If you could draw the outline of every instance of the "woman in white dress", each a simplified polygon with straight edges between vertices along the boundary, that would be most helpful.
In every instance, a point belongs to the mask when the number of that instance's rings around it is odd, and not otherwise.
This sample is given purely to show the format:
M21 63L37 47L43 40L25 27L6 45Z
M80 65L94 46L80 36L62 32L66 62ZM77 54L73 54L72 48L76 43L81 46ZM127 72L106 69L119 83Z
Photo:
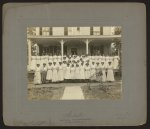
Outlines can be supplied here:
M96 80L96 69L95 62L92 62L91 67L91 79L92 81Z
M85 71L84 62L82 62L79 68L80 68L80 72L79 70L80 74L80 78L83 82L85 79Z
M49 62L47 68L47 73L46 80L50 82L51 82L52 78L52 67L53 69L52 64L53 63Z
M51 62L53 61L53 57L51 56L52 55L48 56L48 61Z
M75 73L75 79L79 80L81 78L80 75L81 77L80 72L79 64L76 64Z
M45 59L45 55L44 57L42 54L40 62L40 66L42 67Z
M118 69L119 63L119 58L116 56L114 56L113 61L113 67L114 69Z
M66 82L68 82L69 79L71 79L70 76L71 78L70 67L69 63L68 63L66 68L65 77L64 77Z
M53 69L52 78L52 82L57 82L58 80L58 65L57 67L56 62L53 62Z
M31 61L30 70L33 70L34 71L36 67L37 62L36 61L36 56L31 56Z
M41 78L42 84L45 84L46 82L47 71L47 67L45 63L43 63L43 66L41 68Z
M63 73L63 71L62 62L59 62L58 71L58 81L61 82L64 80Z
M102 75L102 82L106 82L106 73L105 62L103 61L101 61L101 65Z
M66 61L63 61L62 67L63 69L63 79L65 79L66 71L67 66Z
M89 80L90 76L90 67L88 63L86 63L85 70L85 79Z
M111 82L115 80L114 77L113 66L111 61L109 61L107 67L107 75L106 80Z
M44 57L44 62L47 66L48 65L48 61L49 57L50 56L46 55Z
M75 77L75 69L74 64L72 64L70 70L71 78L70 76L71 81L74 81Z
M99 81L97 82L101 81L101 75L102 77L101 73L102 75L101 71L101 67L98 61L96 64L96 81Z
M39 64L40 64L41 60L41 57L40 56L36 56L36 63Z
M34 84L36 85L41 84L41 71L40 64L37 64L35 69L34 78Z

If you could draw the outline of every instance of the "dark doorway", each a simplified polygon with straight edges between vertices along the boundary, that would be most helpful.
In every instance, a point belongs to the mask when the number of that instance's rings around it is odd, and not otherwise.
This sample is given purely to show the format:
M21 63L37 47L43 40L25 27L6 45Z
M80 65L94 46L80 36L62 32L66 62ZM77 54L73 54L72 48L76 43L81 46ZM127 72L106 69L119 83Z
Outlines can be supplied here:
M73 55L77 55L77 48L71 48L71 54Z

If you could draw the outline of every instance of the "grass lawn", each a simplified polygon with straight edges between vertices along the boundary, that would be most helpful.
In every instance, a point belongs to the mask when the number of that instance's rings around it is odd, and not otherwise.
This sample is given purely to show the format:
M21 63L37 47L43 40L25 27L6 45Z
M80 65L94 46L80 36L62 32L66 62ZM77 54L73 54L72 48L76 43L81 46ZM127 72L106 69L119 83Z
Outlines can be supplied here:
M90 88L87 86L82 86L81 88L84 95L84 98L87 99L120 99L121 97L121 92L122 94L121 88L121 84L118 83L116 84L109 85L111 84L108 85L106 84L103 86L98 85L100 84L90 84Z
M43 87L39 88L41 87L36 88L32 87L33 88L28 88L28 99L31 100L59 100L62 96L64 92L65 87Z

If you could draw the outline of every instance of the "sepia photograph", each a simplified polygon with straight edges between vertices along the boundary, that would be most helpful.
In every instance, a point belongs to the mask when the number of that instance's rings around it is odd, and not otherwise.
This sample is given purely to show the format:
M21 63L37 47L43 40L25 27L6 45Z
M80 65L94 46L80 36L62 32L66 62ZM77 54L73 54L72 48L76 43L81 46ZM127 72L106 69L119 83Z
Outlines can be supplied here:
M122 29L121 26L81 26L77 27L27 27L27 45L28 51L27 55L28 59L27 71L28 75L28 88L27 86L29 100L73 100L102 99L120 99L122 95L122 62L121 64L122 56L121 58L122 51L121 46L122 42L121 41L122 34L121 33Z
M49 2L45 3L8 3L3 6L3 68L3 120L5 125L10 126L52 126L86 126L90 127L95 126L139 126L144 125L147 121L147 80L146 75L147 71L146 46L146 7L144 4L135 2L131 3L103 2L99 3L85 2L66 2L62 3L56 2Z

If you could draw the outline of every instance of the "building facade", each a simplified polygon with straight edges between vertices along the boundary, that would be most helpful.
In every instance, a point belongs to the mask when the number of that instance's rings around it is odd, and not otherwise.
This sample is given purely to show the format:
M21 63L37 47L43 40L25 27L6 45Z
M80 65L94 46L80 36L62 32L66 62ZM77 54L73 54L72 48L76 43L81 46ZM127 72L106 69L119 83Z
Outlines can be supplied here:
M94 26L92 27L28 27L27 29L27 33L28 53L28 65L30 65L31 61L31 57L36 55L40 56L45 55L52 55L50 56L57 55L61 55L62 57L65 55L89 55L93 56L98 55L110 56L113 54L119 55L119 53L120 49L119 48L116 52L112 52L112 49L111 44L114 43L116 44L121 43L121 27L119 26L110 26L112 27L104 26Z

